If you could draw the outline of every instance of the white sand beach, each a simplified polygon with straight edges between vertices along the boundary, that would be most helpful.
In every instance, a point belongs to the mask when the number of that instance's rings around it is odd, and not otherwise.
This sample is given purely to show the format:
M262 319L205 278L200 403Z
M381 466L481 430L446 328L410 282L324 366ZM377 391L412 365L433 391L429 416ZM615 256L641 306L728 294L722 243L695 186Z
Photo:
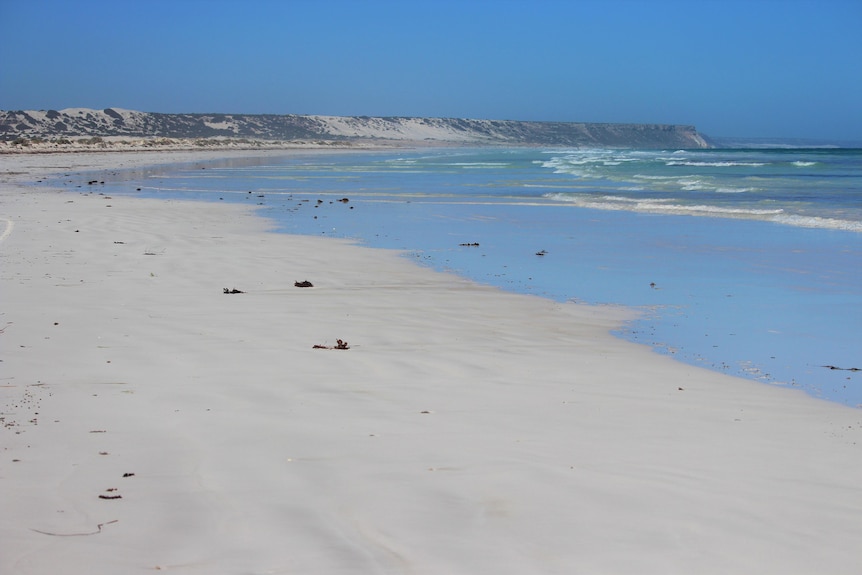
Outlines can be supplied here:
M862 569L862 412L779 388L692 367L609 335L632 311L568 304L504 292L417 266L399 255L338 240L269 233L268 222L243 206L103 196L91 190L57 191L20 184L61 170L102 169L220 157L228 151L168 153L39 154L0 156L0 571L4 574L262 573L337 574L856 574ZM350 349L314 349L315 345L333 347L340 338Z

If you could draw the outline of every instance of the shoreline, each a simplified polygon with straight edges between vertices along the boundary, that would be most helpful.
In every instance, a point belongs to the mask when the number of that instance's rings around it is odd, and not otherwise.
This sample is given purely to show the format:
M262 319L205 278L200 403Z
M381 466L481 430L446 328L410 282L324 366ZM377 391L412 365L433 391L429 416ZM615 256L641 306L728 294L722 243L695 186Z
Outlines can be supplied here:
M692 218L623 210L571 209L552 200L517 198L463 205L453 196L451 209L445 207L449 199L422 185L422 175L398 176L396 169L385 183L358 173L370 166L420 162L420 173L440 161L487 167L514 160L507 149L505 159L487 150L430 151L426 149L322 156L291 156L164 166L147 176L143 169L128 173L129 180L114 172L101 191L115 196L140 187L137 196L255 204L286 233L357 239L363 246L402 249L426 265L517 293L539 294L555 300L626 305L647 312L616 335L642 343L682 361L769 384L799 387L812 395L859 408L862 398L851 371L825 370L827 365L854 367L857 355L850 342L859 341L852 314L829 314L840 287L837 283L815 295L820 287L780 268L805 270L811 279L828 270L845 270L845 289L856 292L851 274L860 255L859 235L842 243L829 232L801 230L772 223L721 218ZM341 197L350 195L350 210L328 209L325 203L311 213L301 209L302 203ZM318 171L318 163L341 173L348 164L356 181L344 180L333 186ZM672 249L673 235L686 237L685 248L691 255L707 249L710 265L696 255L687 258ZM97 172L73 179L55 178L57 186L71 188L101 177ZM547 266L521 247L550 248L552 264ZM454 237L480 239L483 247L456 248L451 244ZM752 276L746 267L762 265L757 290L744 291ZM780 310L778 303L798 289L810 293ZM827 265L828 258L806 259L811 252L843 258ZM520 231L509 244L507 226L517 221ZM576 229L580 249L574 249L566 227ZM410 198L385 194L403 188ZM814 317L829 328L813 329ZM537 226L547 212L549 226ZM547 152L532 149L533 160ZM657 280L657 289L639 290ZM724 325L711 318L734 318ZM515 165L525 160L518 150ZM678 337L688 324L687 337ZM843 304L855 310L854 300Z
M632 312L512 294L419 266L386 250L360 247L343 240L269 233L270 222L241 206L103 196L18 185L48 171L110 169L205 158L112 153L88 156L0 156L0 211L11 223L0 234L0 287L7 303L2 323L2 459L0 469L4 514L0 522L0 571L14 573L150 571L155 568L214 573L257 571L424 573L528 572L701 573L852 573L858 564L854 546L861 535L862 491L855 480L862 471L862 424L857 410L810 398L800 391L774 387L686 365L609 334ZM348 341L350 350L313 350L313 345L334 346L337 338ZM293 287L305 279L315 284L310 290Z

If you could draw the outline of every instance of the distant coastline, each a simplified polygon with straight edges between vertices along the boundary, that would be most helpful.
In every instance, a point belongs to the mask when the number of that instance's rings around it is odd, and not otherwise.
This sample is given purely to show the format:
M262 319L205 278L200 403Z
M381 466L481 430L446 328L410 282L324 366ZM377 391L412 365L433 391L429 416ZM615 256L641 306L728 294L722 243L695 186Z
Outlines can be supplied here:
M784 148L791 149L806 148L810 149L823 148L835 149L842 148L858 149L862 148L862 140L834 140L803 138L755 138L733 137L718 137L704 136L713 148L754 149L780 149Z
M160 114L112 108L102 110L70 108L61 110L0 111L0 152L73 151L79 149L114 150L161 149L178 147L195 149L232 148L412 146L519 146L524 145L658 149L674 148L699 149L712 147L707 138L690 125L549 122L447 118L310 116L302 115L194 114Z

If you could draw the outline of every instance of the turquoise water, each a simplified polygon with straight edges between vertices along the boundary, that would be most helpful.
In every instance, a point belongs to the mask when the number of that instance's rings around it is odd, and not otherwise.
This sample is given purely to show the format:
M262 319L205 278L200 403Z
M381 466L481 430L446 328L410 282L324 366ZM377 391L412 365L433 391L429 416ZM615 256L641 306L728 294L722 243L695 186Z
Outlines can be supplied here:
M377 153L323 154L193 165L115 175L98 191L254 204L284 232L354 238L369 246L401 249L418 262L506 289L564 301L623 304L641 309L645 315L619 332L621 337L649 345L680 360L771 384L798 387L815 396L853 406L862 405L862 372L849 369L862 367L862 151L821 149L657 151L525 149L445 150Z

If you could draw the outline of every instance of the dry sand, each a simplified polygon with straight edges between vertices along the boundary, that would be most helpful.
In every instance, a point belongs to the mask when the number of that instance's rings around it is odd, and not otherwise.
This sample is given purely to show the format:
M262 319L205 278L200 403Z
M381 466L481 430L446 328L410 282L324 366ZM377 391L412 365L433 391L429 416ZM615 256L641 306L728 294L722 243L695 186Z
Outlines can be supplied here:
M59 169L111 167L185 160L187 155L151 154L0 156L0 458L0 574L206 573L399 574L856 574L862 567L862 412L781 389L691 367L608 335L630 311L552 302L503 292L419 267L394 253L358 247L343 241L267 233L267 222L241 206L138 199L20 187L15 181ZM334 346L341 338L351 349L312 349L315 344ZM293 287L306 279L314 288Z

